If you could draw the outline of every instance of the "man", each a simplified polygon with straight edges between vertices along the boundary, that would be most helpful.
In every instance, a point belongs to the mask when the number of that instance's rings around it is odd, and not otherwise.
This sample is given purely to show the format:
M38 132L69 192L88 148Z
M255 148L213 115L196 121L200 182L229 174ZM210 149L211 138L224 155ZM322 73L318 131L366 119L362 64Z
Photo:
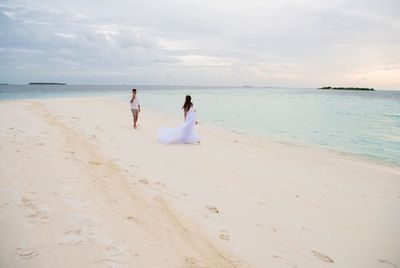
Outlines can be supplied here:
M132 89L132 96L130 102L130 106L133 117L133 123L134 121L133 128L136 129L137 129L137 124L139 112L141 111L140 106L140 104L137 95L136 96L137 91L136 89Z

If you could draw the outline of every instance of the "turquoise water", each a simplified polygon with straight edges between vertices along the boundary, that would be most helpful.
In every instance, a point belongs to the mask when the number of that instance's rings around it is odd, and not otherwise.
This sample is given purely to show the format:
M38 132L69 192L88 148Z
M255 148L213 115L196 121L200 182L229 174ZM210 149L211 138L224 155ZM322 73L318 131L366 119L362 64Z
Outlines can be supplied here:
M143 109L157 110L171 115L182 116L181 108L185 94L190 94L197 110L200 123L210 123L232 131L248 134L254 134L267 137L274 140L303 145L317 146L331 150L359 155L363 157L400 166L400 91L325 91L312 89L252 88L234 88L151 86L137 86ZM131 86L0 86L0 99L42 98L88 96L109 96L124 101L129 100Z

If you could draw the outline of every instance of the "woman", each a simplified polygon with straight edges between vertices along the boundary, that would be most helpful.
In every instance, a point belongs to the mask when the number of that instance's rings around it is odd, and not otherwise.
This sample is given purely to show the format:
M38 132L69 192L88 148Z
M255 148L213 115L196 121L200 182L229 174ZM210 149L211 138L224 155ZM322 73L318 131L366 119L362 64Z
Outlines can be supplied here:
M196 112L191 101L191 98L188 94L185 99L185 103L184 103L182 108L184 112L184 117L185 121L182 124L175 128L161 128L159 132L159 138L160 142L168 144L169 143L199 143L200 139L197 133L195 128L196 124Z

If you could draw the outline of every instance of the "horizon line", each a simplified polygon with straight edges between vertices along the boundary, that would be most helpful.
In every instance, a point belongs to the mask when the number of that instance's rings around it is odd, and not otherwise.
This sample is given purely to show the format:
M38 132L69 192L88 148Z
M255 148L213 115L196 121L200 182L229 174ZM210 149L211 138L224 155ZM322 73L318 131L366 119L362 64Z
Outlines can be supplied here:
M124 84L126 83L118 84L103 84L77 83L73 83L69 84L64 82L29 82L27 83L0 83L0 85L21 86L25 85L29 86L29 83L44 83L42 84L51 83L58 83L65 84L64 86L128 86L135 87L146 86L144 87L151 86L157 86L180 87L224 87L229 88L227 87L238 88L271 88L294 89L318 89L322 86L315 87L309 86L268 86L246 85L196 85L174 84ZM389 88L371 87L367 88L372 88L376 90L400 90L400 86L397 88ZM64 85L56 85L58 86L62 86ZM348 87L347 85L342 87ZM355 87L354 85L349 87Z

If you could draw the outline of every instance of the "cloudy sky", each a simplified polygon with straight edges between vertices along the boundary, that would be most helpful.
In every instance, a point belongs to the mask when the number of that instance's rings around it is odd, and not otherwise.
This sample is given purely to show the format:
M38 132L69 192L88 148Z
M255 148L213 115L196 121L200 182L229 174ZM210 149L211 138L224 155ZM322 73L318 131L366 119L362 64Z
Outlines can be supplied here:
M349 86L361 86L400 89L400 0L179 0L89 0L85 1L63 0L50 0L14 1L0 0L0 83L26 83L32 81L52 81L72 84L229 85L316 87L326 85Z

